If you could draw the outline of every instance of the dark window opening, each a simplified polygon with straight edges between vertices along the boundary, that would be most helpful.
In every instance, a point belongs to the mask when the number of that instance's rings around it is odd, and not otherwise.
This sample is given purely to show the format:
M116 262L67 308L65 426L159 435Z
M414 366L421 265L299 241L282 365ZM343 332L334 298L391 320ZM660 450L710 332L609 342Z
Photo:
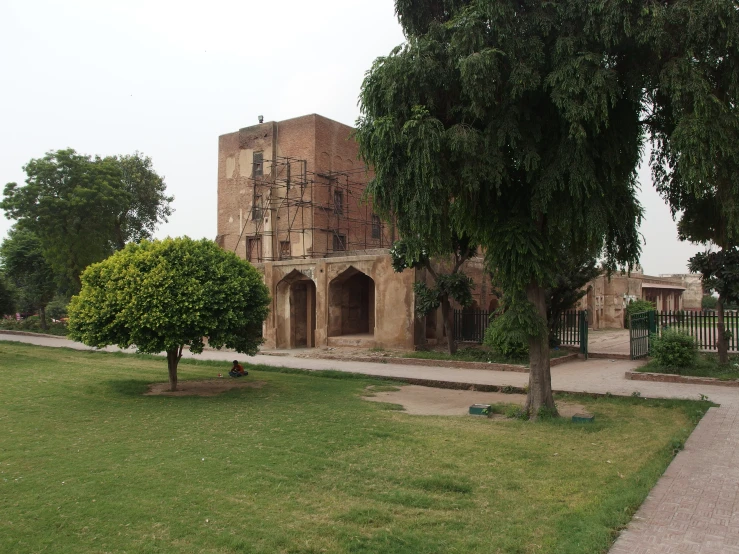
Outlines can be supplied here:
M283 258L289 258L291 255L291 245L290 241L280 241L280 257Z
M263 176L263 152L254 152L253 157L253 176L256 177Z
M333 234L333 251L346 251L346 235L340 234Z
M255 238L249 238L247 244L247 254L249 262L256 262L260 261L261 257L261 238L257 237Z
M252 220L254 221L261 220L263 214L262 207L261 202L262 204L262 199L261 195L256 195L254 199L252 207Z
M334 193L334 213L338 215L343 214L343 191L335 190Z
M373 239L379 239L381 236L381 221L379 216L372 214L372 231L371 235Z

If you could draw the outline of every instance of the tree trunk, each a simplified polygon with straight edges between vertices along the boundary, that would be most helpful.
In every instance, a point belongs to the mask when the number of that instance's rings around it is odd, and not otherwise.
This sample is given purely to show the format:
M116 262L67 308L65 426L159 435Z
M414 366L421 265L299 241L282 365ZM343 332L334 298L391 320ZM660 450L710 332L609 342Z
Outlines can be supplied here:
M179 353L177 348L173 349L167 350L167 356L169 379L170 391L176 391L177 383L177 369L178 363L181 357L182 347L179 347Z
M448 353L451 355L455 354L457 350L457 345L454 336L453 311L451 308L448 296L444 295L441 299L442 317L445 331L447 338Z
M45 306L41 306L39 309L40 321L40 325L42 330L47 330L48 328L46 317L46 315Z
M552 393L549 348L547 326L542 324L540 335L536 337L529 337L529 388L525 408L531 419L537 419L542 408L547 409L553 416L557 415ZM533 283L527 287L527 298L535 307L538 314L542 319L542 323L547 322L546 290L537 284Z
M728 346L725 329L724 310L724 298L720 295L717 302L717 345L719 360L719 364L729 364L728 351Z

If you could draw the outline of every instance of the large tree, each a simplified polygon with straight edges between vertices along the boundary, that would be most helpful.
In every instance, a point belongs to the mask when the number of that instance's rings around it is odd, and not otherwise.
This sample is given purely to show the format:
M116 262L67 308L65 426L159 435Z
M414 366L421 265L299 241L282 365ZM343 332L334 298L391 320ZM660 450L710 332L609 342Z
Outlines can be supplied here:
M652 169L658 190L669 204L675 217L679 218L678 231L680 239L718 248L717 252L696 255L690 262L690 270L702 273L705 286L719 292L717 345L721 362L728 362L728 348L724 323L724 305L729 302L735 290L736 248L739 244L739 12L735 1L683 1L655 9L654 44L663 62L658 75L658 86L651 96L650 112L646 120L653 137Z
M91 265L82 275L82 288L78 296L73 297L69 307L69 336L90 346L99 347L114 344L122 348L134 346L142 353L167 353L170 390L176 390L178 364L186 345L193 354L202 352L205 340L214 348L228 347L253 356L262 342L262 325L268 314L270 298L261 276L250 264L205 239L197 241L185 237L151 242L131 243L102 262Z
M149 159L137 153L133 156L94 158L67 149L50 152L42 158L32 160L24 167L27 177L25 184L7 183L0 207L5 210L8 218L16 220L18 226L32 231L41 242L44 253L62 285L74 292L80 288L80 274L89 264L106 258L115 250L123 247L125 242L149 237L159 221L164 221L171 212L169 204L173 198L165 196L163 180L153 170Z
M396 216L402 236L416 236L431 244L448 243L451 232L466 233L485 247L487 263L506 292L508 309L501 317L512 318L529 338L530 376L526 408L534 418L542 408L553 411L547 326L547 290L554 286L559 265L558 246L567 243L574 252L599 252L608 267L635 264L639 253L638 226L643 212L636 199L636 171L644 138L642 122L645 53L630 34L639 27L640 7L618 2L594 5L583 0L563 2L468 0L396 0L396 10L408 41L373 64L362 86L357 136L362 157L375 168L369 191L377 205Z
M139 242L144 239L151 239L157 226L161 222L165 222L172 213L171 203L175 197L166 195L166 186L163 178L157 174L149 157L137 152L132 155L120 156L116 158L121 171L122 177L121 181L124 188L129 194L129 201L115 217L115 240L117 249L121 249L129 242Z
M15 295L4 276L0 273L0 318L6 315L10 315L14 313L16 304Z
M46 329L47 325L45 309L47 305L53 298L57 288L53 270L46 260L42 248L41 241L31 231L21 228L12 228L0 247L0 268L16 289L17 303L25 308L34 311L38 310L42 329Z

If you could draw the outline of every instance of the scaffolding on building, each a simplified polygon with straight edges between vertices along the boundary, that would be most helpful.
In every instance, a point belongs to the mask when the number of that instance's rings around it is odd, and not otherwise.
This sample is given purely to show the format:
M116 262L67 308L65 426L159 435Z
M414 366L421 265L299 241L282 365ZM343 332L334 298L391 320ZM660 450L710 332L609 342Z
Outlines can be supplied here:
M239 236L233 249L236 254L254 263L291 259L303 259L342 256L350 252L354 255L381 248L389 248L395 239L395 227L387 224L374 212L371 200L365 193L369 172L365 166L346 170L318 172L308 171L308 160L286 156L279 156L273 160L255 160L250 177L246 178L245 194L239 195L240 213L247 216L241 218ZM265 174L265 166L270 168L269 174Z

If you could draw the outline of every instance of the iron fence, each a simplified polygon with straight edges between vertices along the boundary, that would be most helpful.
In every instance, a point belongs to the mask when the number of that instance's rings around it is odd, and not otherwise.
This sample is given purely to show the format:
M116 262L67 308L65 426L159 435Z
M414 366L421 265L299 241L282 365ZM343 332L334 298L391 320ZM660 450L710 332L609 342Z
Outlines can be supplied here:
M661 335L665 330L672 329L682 332L694 337L699 348L705 350L717 350L718 332L718 312L713 310L695 311L680 311L666 311L656 312L656 332ZM739 342L737 336L739 332L739 312L733 310L724 312L724 324L726 331L728 350L733 351L739 351Z
M453 326L454 336L454 340L458 342L471 342L482 343L490 320L490 312L485 310L454 310L454 321Z

